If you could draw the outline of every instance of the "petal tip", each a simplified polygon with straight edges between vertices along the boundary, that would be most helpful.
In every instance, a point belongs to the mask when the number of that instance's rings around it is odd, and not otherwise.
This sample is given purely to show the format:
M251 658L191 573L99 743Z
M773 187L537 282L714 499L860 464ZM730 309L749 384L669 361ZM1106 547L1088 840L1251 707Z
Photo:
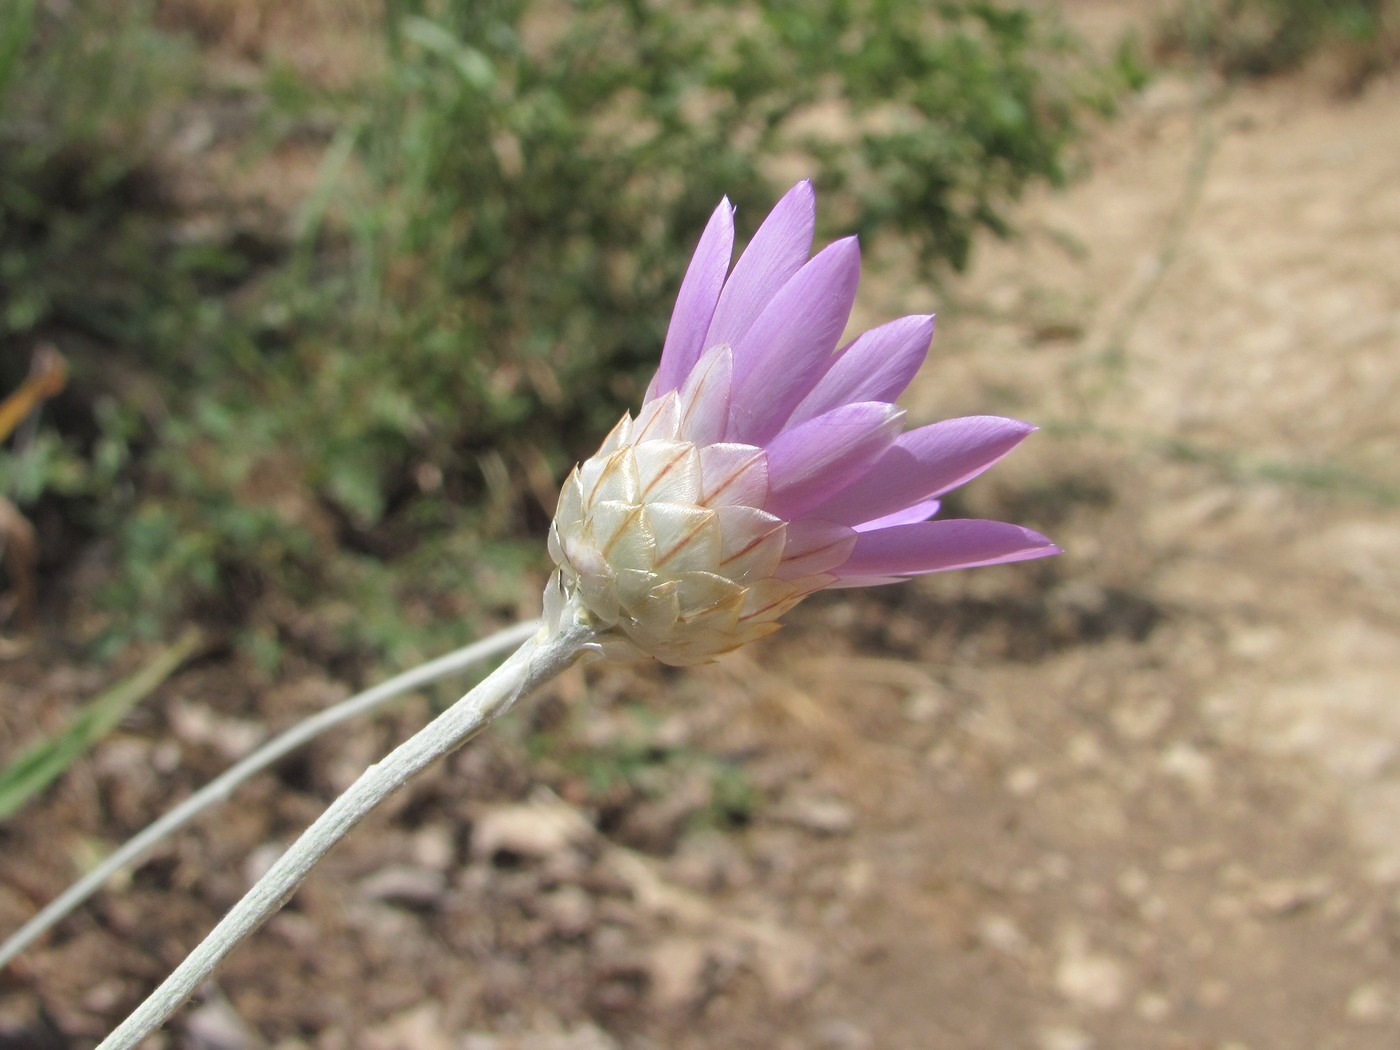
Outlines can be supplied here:
M1031 552L1029 557L1047 557L1064 553L1064 549L1047 537L1032 529L1020 526L1027 544L1026 551Z

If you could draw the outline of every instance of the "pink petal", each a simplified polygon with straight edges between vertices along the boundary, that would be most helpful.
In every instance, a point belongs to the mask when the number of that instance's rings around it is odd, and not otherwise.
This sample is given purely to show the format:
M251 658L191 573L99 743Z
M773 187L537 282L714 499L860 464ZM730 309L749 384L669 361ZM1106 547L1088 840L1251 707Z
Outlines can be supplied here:
M859 477L890 447L903 422L904 411L884 402L868 402L844 406L785 431L772 441L767 450L770 492L764 509L788 521L803 517L811 507L818 505Z
M982 520L945 520L902 525L876 531L860 533L850 557L834 572L841 577L893 577L1026 560L1060 553L1060 548L1038 533L1013 524Z
M731 402L729 439L764 445L778 433L794 409L820 377L849 318L859 280L860 260L857 239L848 238L835 242L809 261L774 297L734 349L734 381Z
M813 516L854 525L893 513L921 500L941 495L983 472L1016 447L1035 428L1020 421L992 416L974 416L943 421L903 434L870 470L850 487L811 511Z
M834 361L820 380L794 411L786 426L807 420L842 404L865 401L895 401L905 389L925 359L933 333L934 319L932 315L915 315L902 318L866 332L851 343Z
M704 337L711 324L731 260L734 234L732 206L726 197L720 203L709 220L683 279L671 320L658 369L647 391L645 400L650 400L680 386L704 350Z
M826 522L807 520L790 522L786 528L786 541L781 562L775 574L776 578L790 581L833 572L847 560L857 540L857 536L852 529Z
M678 400L678 433L684 439L702 446L723 441L728 422L732 376L732 352L729 347L721 345L707 350L693 368L680 389Z
M918 502L909 507L875 519L857 524L853 526L857 532L866 532L898 525L925 521L934 516L942 505L939 499L931 499Z
M719 297L702 349L723 343L735 346L774 296L809 258L815 225L815 197L810 183L804 180L792 188L775 206L761 225L739 260Z
M855 576L851 577L841 577L826 587L830 590L865 588L907 582L914 577L904 576Z

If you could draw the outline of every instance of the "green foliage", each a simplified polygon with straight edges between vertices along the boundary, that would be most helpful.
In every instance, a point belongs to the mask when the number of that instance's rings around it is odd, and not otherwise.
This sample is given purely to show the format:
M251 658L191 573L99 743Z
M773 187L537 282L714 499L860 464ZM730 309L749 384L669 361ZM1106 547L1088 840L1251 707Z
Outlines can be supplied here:
M170 98L185 89L182 81L189 73L187 49L151 29L142 4L102 7L109 18L101 34L83 19L99 17L85 10L25 20L26 4L8 5L0 25L0 87L6 87L0 116L0 339L6 343L60 322L99 337L120 338L124 314L163 306L150 260L160 257L169 232L150 213L136 174L149 163L168 124ZM0 379L13 386L17 354L0 359Z
M21 54L29 45L33 32L35 11L37 0L13 0L0 9L0 103L4 98L5 92Z
M481 450L498 449L513 473L540 461L553 473L582 453L636 396L656 358L668 307L695 237L718 198L727 192L751 223L786 185L767 171L776 158L819 179L826 213L871 239L892 228L913 239L929 267L964 264L976 229L1006 230L1005 205L1031 179L1061 180L1078 98L1065 72L1074 56L1067 38L1026 13L979 4L942 4L937 15L889 3L658 5L579 2L565 6L524 0L427 5L406 1L390 6L390 74L371 99L356 138L359 182L343 198L356 271L322 292L343 296L333 342L354 352L328 353L321 334L292 348L287 385L317 391L301 429L326 446L313 463L317 482L360 527L380 520L406 473L430 463L468 503L482 499ZM520 490L515 520L549 511Z
M1322 48L1348 50L1355 78L1362 79L1394 63L1400 55L1400 5L1393 0L1190 0L1167 22L1163 34L1164 45L1205 57L1228 75L1267 76L1293 69Z
M38 740L0 768L0 822L12 815L65 771L75 760L115 727L128 712L158 686L200 647L203 638L191 628L177 642L161 651L136 673L115 685L85 705L61 732Z
M150 5L91 0L60 9L14 6L0 23L0 88L9 85L0 126L0 342L13 347L50 337L71 359L75 381L55 414L69 425L24 448L25 463L0 472L7 494L25 504L57 499L72 526L108 537L120 556L108 593L117 630L154 631L193 602L214 602L237 622L247 603L272 589L303 603L366 603L345 630L377 647L405 645L402 603L452 607L511 537L540 532L559 476L635 400L658 355L669 307L698 231L722 193L736 201L748 230L796 176L816 179L826 220L875 242L891 230L915 246L928 274L964 264L977 231L1007 231L1006 207L1029 181L1062 181L1079 114L1107 103L1131 80L1131 62L1100 71L1043 16L976 2L919 5L880 0L680 4L586 0L394 0L384 17L385 60L343 94L301 82L284 68L235 86L196 79L190 47L157 28ZM293 138L323 144L321 176L284 241L228 221L191 225L180 201L174 129L214 120L230 105L252 116L243 140L250 159ZM459 611L512 601L499 580ZM0 356L0 390L18 382L22 355ZM478 537L456 558L438 556L458 533ZM275 632L257 631L260 653L275 661Z

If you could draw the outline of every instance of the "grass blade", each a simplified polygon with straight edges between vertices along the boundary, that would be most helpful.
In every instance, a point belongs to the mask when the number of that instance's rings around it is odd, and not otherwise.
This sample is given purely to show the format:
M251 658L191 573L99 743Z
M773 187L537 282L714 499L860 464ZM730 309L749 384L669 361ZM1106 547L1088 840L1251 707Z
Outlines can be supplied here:
M0 820L7 819L64 772L75 760L115 727L132 707L152 692L203 645L203 635L192 628L139 670L87 704L63 731L33 744L0 771Z

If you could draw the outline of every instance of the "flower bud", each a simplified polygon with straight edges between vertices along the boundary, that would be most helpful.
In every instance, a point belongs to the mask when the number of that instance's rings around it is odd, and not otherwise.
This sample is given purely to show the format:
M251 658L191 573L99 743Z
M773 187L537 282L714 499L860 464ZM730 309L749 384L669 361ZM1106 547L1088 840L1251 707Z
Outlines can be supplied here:
M908 317L873 330L835 353L853 303L860 265L854 239L839 241L809 260L815 206L809 184L801 183L779 203L729 274L733 210L723 201L708 224L681 288L657 375L637 416L624 415L595 455L573 470L563 487L548 543L558 571L552 592L574 599L600 631L603 648L683 665L702 662L777 630L780 617L809 594L825 587L885 584L929 572L1045 556L1059 549L1035 532L996 521L930 521L941 494L984 471L1034 429L1016 421L984 416L953 420L900 434L904 413L893 404L923 360L932 334L932 317Z

